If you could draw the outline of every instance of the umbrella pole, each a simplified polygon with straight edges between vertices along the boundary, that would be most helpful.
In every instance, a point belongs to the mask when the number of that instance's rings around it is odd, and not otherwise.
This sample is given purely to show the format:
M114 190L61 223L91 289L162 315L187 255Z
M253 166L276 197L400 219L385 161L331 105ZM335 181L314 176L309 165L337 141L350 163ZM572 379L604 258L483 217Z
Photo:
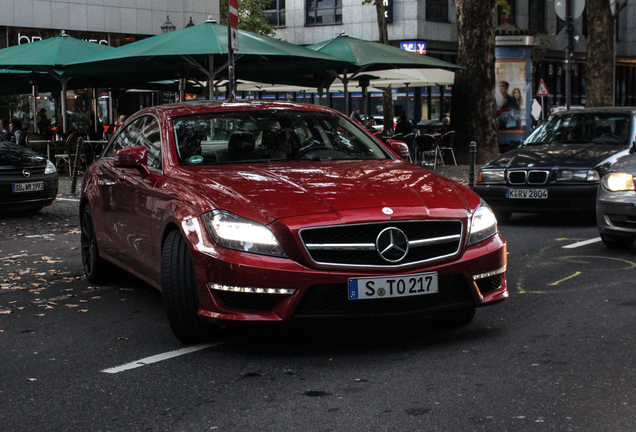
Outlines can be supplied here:
M67 128L67 108L66 106L67 102L66 98L67 94L67 80L63 80L62 82L61 101L61 106L62 114L61 112L62 122L62 132L66 134Z
M344 72L343 77L341 80L343 83L344 90L345 108L345 114L348 115L350 114L349 103L349 97L347 83L348 85L347 70L348 69L344 69Z
M179 102L182 103L185 101L185 95L186 79L184 78L180 78L179 81Z
M38 104L37 106L38 88L37 84L32 86L33 105L33 109L34 115L33 113L34 125L34 131L36 132L40 132L38 129L37 110Z

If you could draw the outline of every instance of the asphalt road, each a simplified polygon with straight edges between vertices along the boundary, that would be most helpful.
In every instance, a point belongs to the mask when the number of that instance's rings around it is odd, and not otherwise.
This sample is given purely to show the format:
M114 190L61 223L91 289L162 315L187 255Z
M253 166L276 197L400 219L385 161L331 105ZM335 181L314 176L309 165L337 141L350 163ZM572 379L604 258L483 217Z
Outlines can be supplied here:
M76 200L67 195L35 216L0 217L0 431L564 431L636 431L636 371L634 366L635 250L618 252L606 249L601 242L578 243L598 237L593 219L568 216L515 216L500 228L509 243L509 301L479 310L472 324L452 329L427 320L364 324L266 326L240 331L217 344L194 347L190 353L172 335L164 316L160 294L132 277L110 286L92 286L82 277Z

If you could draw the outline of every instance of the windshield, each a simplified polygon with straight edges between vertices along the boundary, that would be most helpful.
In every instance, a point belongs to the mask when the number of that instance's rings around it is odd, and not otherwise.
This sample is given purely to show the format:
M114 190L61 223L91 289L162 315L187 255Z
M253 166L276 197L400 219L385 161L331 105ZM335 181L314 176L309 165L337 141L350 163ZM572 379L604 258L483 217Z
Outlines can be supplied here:
M266 162L274 160L354 160L389 159L390 155L378 142L340 115L329 113L306 111L240 111L236 112L209 113L173 118L176 147L179 164L184 165L210 165L226 163L259 162Z
M599 113L573 113L573 114L553 116L535 130L525 141L524 145L576 143L593 143L606 144L627 145L632 128L631 115L627 114Z

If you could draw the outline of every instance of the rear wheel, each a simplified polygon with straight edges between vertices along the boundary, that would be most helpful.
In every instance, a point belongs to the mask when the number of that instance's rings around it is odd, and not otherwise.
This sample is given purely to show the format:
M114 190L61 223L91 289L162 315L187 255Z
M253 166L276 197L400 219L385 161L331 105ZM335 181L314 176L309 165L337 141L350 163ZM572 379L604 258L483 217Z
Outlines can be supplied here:
M608 248L619 249L627 249L631 248L632 244L634 243L635 237L633 236L620 236L608 234L600 234L601 238L603 242Z
M180 341L190 344L199 343L209 340L212 335L212 326L202 321L197 314L199 307L199 301L195 274L190 254L185 240L179 231L173 231L167 235L162 251L161 272L162 291L166 313L171 328L174 334Z
M124 277L124 272L105 260L99 256L99 251L91 213L87 205L82 213L81 220L81 248L82 260L84 272L89 282L97 284L107 282L118 276Z

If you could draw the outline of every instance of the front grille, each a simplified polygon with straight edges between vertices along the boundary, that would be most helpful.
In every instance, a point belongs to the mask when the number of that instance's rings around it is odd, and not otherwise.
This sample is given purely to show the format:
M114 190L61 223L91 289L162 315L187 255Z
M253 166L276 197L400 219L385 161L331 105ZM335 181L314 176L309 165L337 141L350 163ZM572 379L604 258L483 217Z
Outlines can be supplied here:
M547 183L549 175L549 171L529 171L528 176L528 184L535 184L535 185Z
M295 312L295 317L320 317L375 316L405 314L421 312L440 307L457 306L469 307L475 305L467 280L460 274L442 276L438 277L438 293L407 297L358 300L349 300L347 283L337 284L314 285L307 290Z
M23 172L25 168L0 168L0 175L3 179L9 176L15 176L22 180L26 179L24 178ZM44 166L40 167L26 168L26 169L30 174L31 176L44 174L45 170Z
M512 171L508 173L508 179L510 184L517 185L525 184L526 182L526 172L524 171Z
M286 294L271 294L249 293L214 290L213 293L223 306L229 309L256 311L272 311L276 304L283 299L290 296Z
M493 276L480 279L476 281L479 289L482 294L488 293L500 288L502 284L502 275L498 274Z
M363 224L357 224L305 229L300 231L300 237L313 261L319 264L342 266L369 267L398 267L418 263L428 262L457 255L461 246L463 223L458 220L429 220L425 221L394 221ZM387 260L380 255L377 244L380 233L391 228L396 228L404 233L408 241L408 253L401 258L394 260Z

